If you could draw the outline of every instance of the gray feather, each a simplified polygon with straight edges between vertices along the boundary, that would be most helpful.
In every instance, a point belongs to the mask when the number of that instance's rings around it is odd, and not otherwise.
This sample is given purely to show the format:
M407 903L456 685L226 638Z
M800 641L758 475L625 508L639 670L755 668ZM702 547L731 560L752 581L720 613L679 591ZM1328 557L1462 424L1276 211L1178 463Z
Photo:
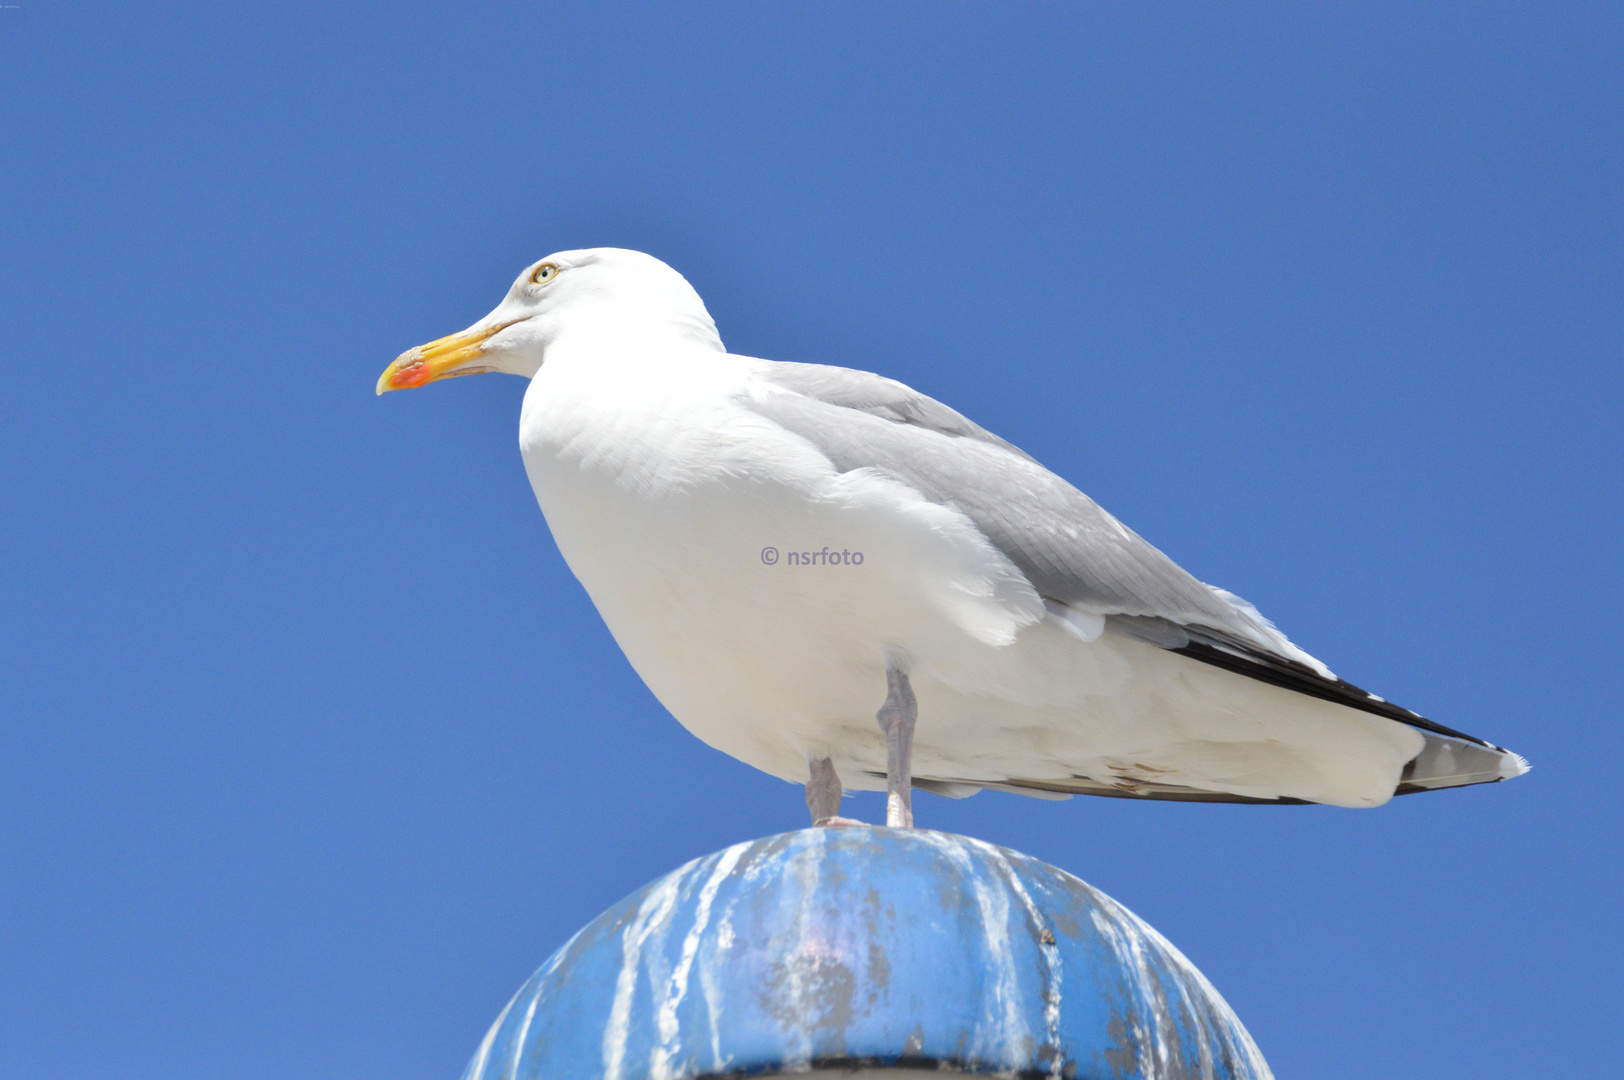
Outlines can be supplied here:
M750 403L762 415L809 441L842 472L871 467L914 487L932 501L957 507L1023 572L1041 596L1092 614L1127 617L1112 622L1120 630L1168 648L1180 635L1179 627L1201 627L1210 635L1299 661L1309 660L1251 608L1200 582L1073 486L1018 449L945 405L896 381L866 372L830 366L762 361Z

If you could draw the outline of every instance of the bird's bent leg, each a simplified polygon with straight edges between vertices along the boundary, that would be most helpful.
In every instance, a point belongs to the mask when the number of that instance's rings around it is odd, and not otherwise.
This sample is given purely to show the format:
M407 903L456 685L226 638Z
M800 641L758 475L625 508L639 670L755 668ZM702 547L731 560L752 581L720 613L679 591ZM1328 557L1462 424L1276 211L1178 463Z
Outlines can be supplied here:
M888 697L876 716L887 742L887 825L891 827L910 827L914 824L911 808L911 759L914 731L917 718L917 702L906 673L893 664L887 667Z
M831 760L827 756L809 761L809 779L806 785L805 798L814 825L823 824L837 819L843 792L843 788Z

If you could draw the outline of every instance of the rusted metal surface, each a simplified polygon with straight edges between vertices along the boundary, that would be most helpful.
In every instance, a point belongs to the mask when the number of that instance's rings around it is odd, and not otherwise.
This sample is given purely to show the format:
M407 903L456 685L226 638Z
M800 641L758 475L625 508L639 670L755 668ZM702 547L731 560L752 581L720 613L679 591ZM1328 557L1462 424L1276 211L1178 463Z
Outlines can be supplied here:
M810 829L748 842L692 862L628 897L580 931L527 982L491 1028L463 1080L632 1080L765 1075L821 1069L921 1070L1092 1080L1201 1078L1251 1080L1272 1075L1249 1036L1217 992L1177 950L1130 912L1073 876L1031 858L972 839L924 830L855 827Z

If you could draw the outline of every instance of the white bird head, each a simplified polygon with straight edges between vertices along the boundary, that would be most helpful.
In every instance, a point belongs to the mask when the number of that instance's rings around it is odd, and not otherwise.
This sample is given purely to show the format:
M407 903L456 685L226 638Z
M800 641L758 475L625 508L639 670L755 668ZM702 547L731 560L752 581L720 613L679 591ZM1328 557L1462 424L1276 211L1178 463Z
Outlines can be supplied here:
M704 303L685 278L663 262L644 253L620 248L596 248L554 253L528 267L518 275L504 300L488 315L464 330L406 351L390 364L377 381L377 393L421 386L439 379L499 371L532 378L544 362L548 348L565 335L588 333L621 340L632 338L677 339L722 351L723 345Z

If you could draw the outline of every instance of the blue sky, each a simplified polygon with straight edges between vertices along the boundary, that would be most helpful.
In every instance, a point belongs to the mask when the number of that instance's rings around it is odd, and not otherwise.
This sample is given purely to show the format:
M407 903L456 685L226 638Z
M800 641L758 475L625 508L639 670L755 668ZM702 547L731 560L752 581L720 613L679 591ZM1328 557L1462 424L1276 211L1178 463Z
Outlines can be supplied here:
M1401 799L1378 811L918 797L920 823L1011 845L1076 873L1136 910L1183 949L1227 996L1281 1076L1527 1077L1619 1058L1620 723L1621 209L1624 17L1610 5L451 5L78 5L22 0L0 14L0 313L6 362L0 432L0 1075L453 1078L518 984L572 931L631 889L700 853L804 824L801 792L709 750L680 729L636 679L550 541L516 452L520 380L490 376L375 399L373 380L402 348L461 328L491 308L522 265L552 250L611 244L652 251L691 278L734 352L876 369L946 400L1069 478L1199 576L1243 594L1345 678L1530 757L1534 773L1510 784ZM847 803L855 816L884 816L872 794Z

